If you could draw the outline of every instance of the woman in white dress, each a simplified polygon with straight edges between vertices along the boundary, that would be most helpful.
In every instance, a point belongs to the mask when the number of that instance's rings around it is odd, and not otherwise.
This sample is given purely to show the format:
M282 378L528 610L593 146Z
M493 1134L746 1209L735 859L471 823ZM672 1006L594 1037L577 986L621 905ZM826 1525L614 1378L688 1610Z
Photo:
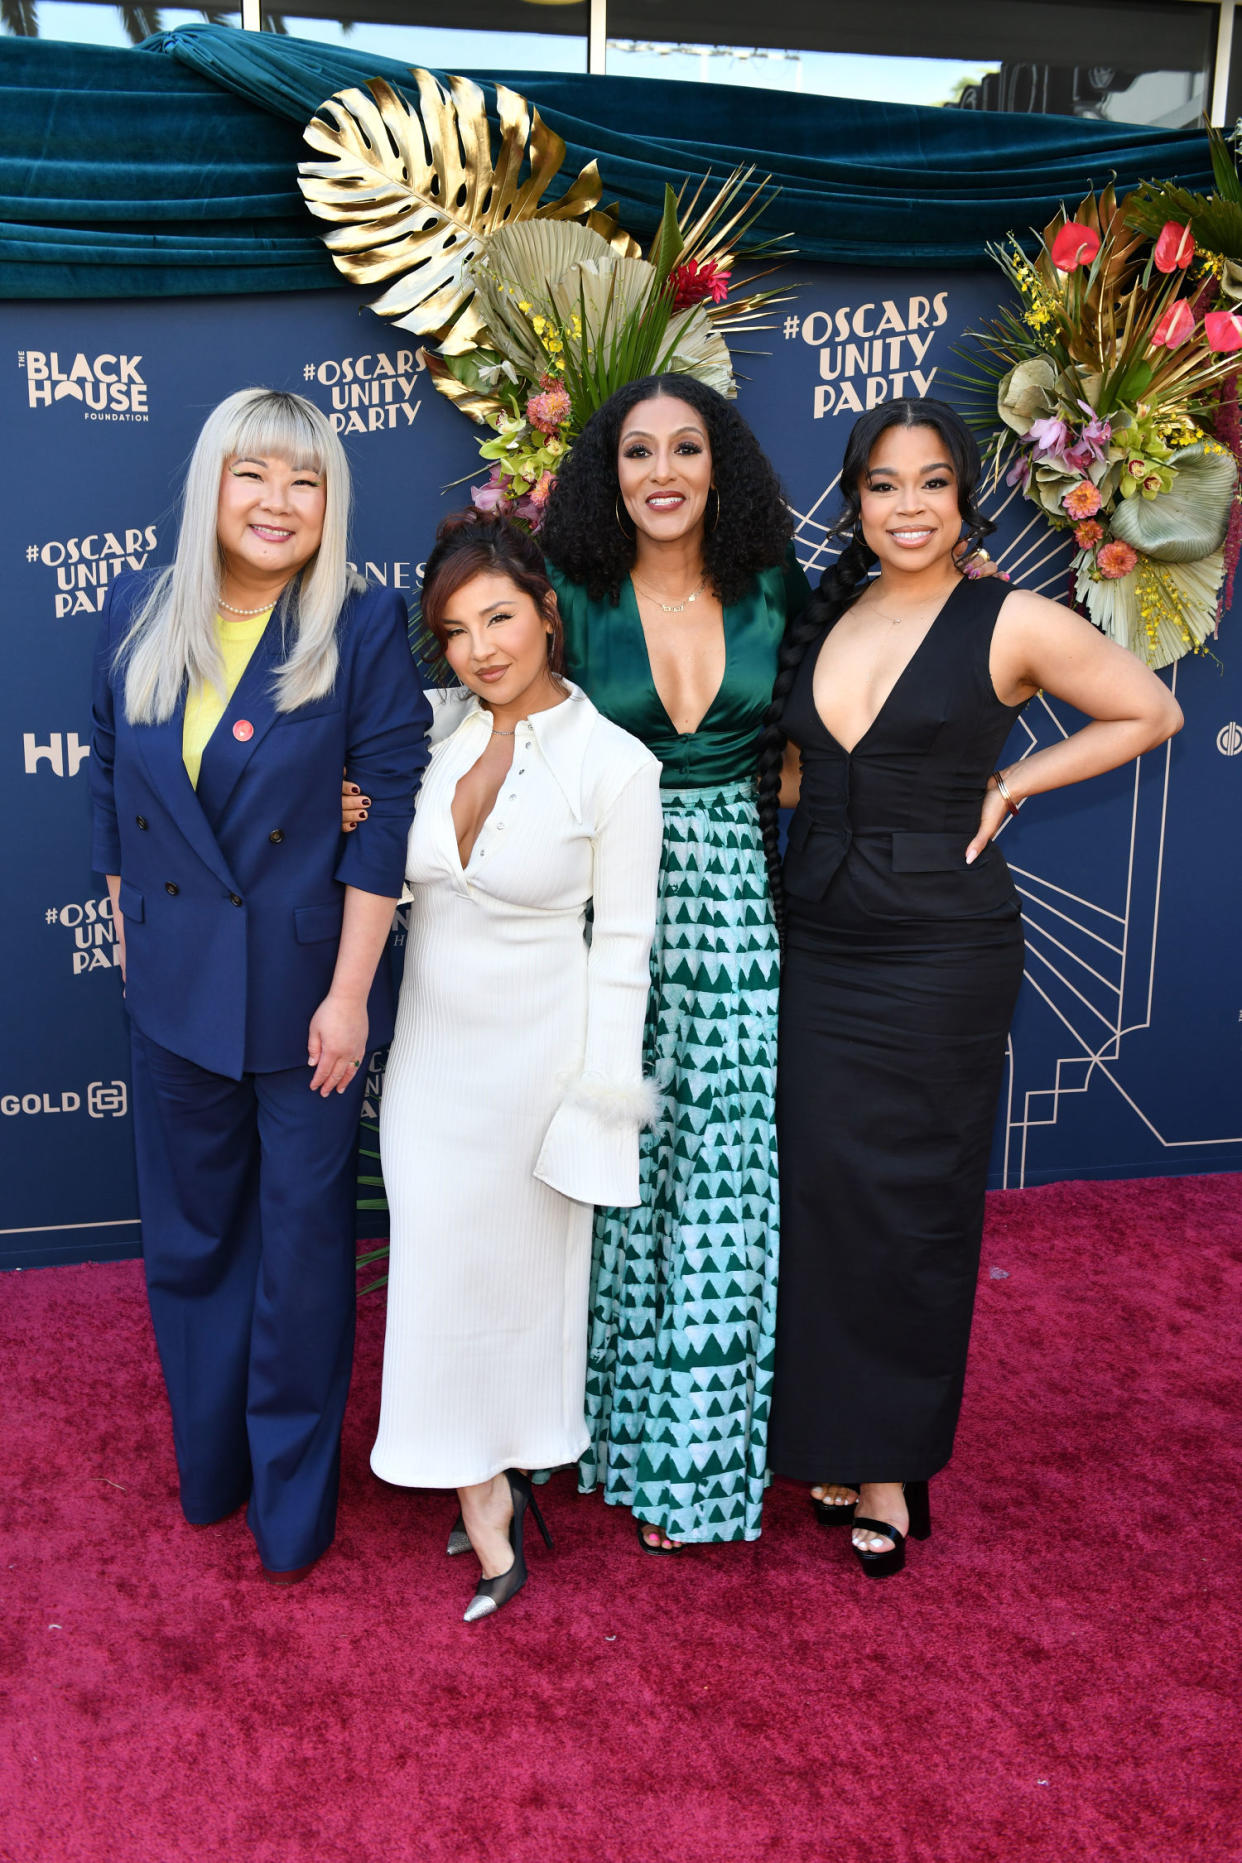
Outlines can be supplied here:
M464 689L442 698L440 727L408 843L407 874L412 900L405 970L379 1120L382 1166L391 1215L391 1257L380 1426L371 1461L375 1474L396 1485L458 1489L462 1524L483 1570L466 1621L494 1612L526 1581L521 1525L532 1496L526 1470L575 1463L589 1441L584 1415L592 1207L638 1202L638 1130L650 1111L640 1055L661 839L658 761L559 674L561 634L557 603L536 544L503 520L470 512L442 523L423 583L422 613Z

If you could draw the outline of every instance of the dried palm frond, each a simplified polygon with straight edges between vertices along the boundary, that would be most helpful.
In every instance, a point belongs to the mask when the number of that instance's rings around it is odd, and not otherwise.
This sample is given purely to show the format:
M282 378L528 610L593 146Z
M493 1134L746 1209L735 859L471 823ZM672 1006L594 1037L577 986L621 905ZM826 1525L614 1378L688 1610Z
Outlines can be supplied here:
M687 201L688 180L676 194L677 217L683 232L678 261L710 262L723 271L731 271L738 261L740 243L774 198L769 176L762 177L741 200L757 173L753 166L733 169L710 200L700 208L700 201L712 178L710 171L704 175ZM748 258L791 256L786 235L769 237L748 249Z
M477 289L477 303L492 342L519 374L537 380L556 356L574 407L571 430L577 432L609 395L626 382L666 369L694 373L724 394L735 393L727 346L713 328L706 304L677 312L659 265L645 259L619 256L588 228L526 224L505 228L490 239L472 269Z

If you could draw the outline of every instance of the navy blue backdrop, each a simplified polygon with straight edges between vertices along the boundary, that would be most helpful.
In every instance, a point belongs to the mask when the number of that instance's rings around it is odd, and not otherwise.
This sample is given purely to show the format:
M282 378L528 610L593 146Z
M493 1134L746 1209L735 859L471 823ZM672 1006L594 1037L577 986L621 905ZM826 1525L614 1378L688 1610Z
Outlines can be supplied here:
M135 1253L139 1240L129 1127L127 1037L105 887L87 865L89 670L99 604L112 576L170 555L178 478L203 415L229 391L254 382L301 389L335 416L357 481L353 559L367 576L413 595L438 513L462 502L465 489L444 487L474 469L476 433L421 376L412 339L383 325L346 289L281 298L4 304L0 406L13 471L0 519L5 585L0 741L7 795L0 1135L4 1183L0 1267ZM1228 617L1216 650L1169 673L1187 716L1186 730L1168 748L1086 788L1035 800L1003 834L1026 905L1029 957L993 1160L993 1183L1242 1169L1242 965L1238 957L1242 896L1235 827L1242 779L1242 679ZM811 572L825 561L842 445L856 412L896 393L951 393L954 343L998 299L997 274L870 272L804 267L798 296L762 354L742 356L742 407L778 466L798 516L798 551ZM1000 526L994 551L1024 584L1064 593L1066 552L1004 487L990 502ZM1074 726L1067 708L1036 700L1016 733L1013 756Z

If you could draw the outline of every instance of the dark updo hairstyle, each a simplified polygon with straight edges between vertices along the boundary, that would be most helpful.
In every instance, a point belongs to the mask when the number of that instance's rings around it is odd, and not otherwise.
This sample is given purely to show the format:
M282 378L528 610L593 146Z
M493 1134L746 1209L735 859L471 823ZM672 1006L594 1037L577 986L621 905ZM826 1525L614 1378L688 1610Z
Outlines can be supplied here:
M792 531L792 519L776 475L749 427L731 402L690 375L667 373L634 381L614 393L586 424L552 490L540 535L547 556L594 600L616 602L636 557L635 531L620 499L617 463L620 435L630 413L640 402L661 397L683 401L699 415L708 434L718 506L713 523L710 496L702 549L705 576L723 605L743 599L759 571L782 563Z
M541 549L527 531L506 517L470 508L445 517L437 528L436 541L425 566L420 605L423 624L443 660L447 643L446 610L454 595L477 574L502 574L528 595L551 626L548 647L548 670L559 680L564 671L564 637L560 613Z
M877 559L862 537L860 487L872 453L880 437L892 427L929 427L938 431L954 471L967 555L996 527L979 509L975 499L982 465L978 447L964 420L948 404L934 399L898 398L864 413L851 429L841 470L840 489L844 510L829 534L847 539L838 557L824 574L807 607L788 630L781 649L771 702L765 715L758 760L759 813L776 925L783 938L784 906L779 845L779 789L786 739L781 722L786 702L808 645L844 611L865 584Z

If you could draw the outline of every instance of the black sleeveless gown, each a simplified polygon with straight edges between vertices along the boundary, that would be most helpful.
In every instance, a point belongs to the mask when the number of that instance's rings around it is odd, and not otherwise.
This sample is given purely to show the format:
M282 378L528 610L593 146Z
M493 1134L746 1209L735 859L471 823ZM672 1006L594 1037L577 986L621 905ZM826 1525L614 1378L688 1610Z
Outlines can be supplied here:
M784 728L802 752L802 787L785 857L787 951L782 973L777 1115L781 1184L782 1239L769 1462L781 1474L809 1481L910 1481L933 1476L950 1457L960 1405L980 1248L987 1167L1011 1019L1024 966L1019 902L1003 856L993 843L967 868L963 854L977 829L985 785L1020 710L998 701L988 672L991 635L1007 589L1001 581L962 581L952 592L870 728L849 754L830 735L814 707L812 677L825 634L810 645L787 701Z

